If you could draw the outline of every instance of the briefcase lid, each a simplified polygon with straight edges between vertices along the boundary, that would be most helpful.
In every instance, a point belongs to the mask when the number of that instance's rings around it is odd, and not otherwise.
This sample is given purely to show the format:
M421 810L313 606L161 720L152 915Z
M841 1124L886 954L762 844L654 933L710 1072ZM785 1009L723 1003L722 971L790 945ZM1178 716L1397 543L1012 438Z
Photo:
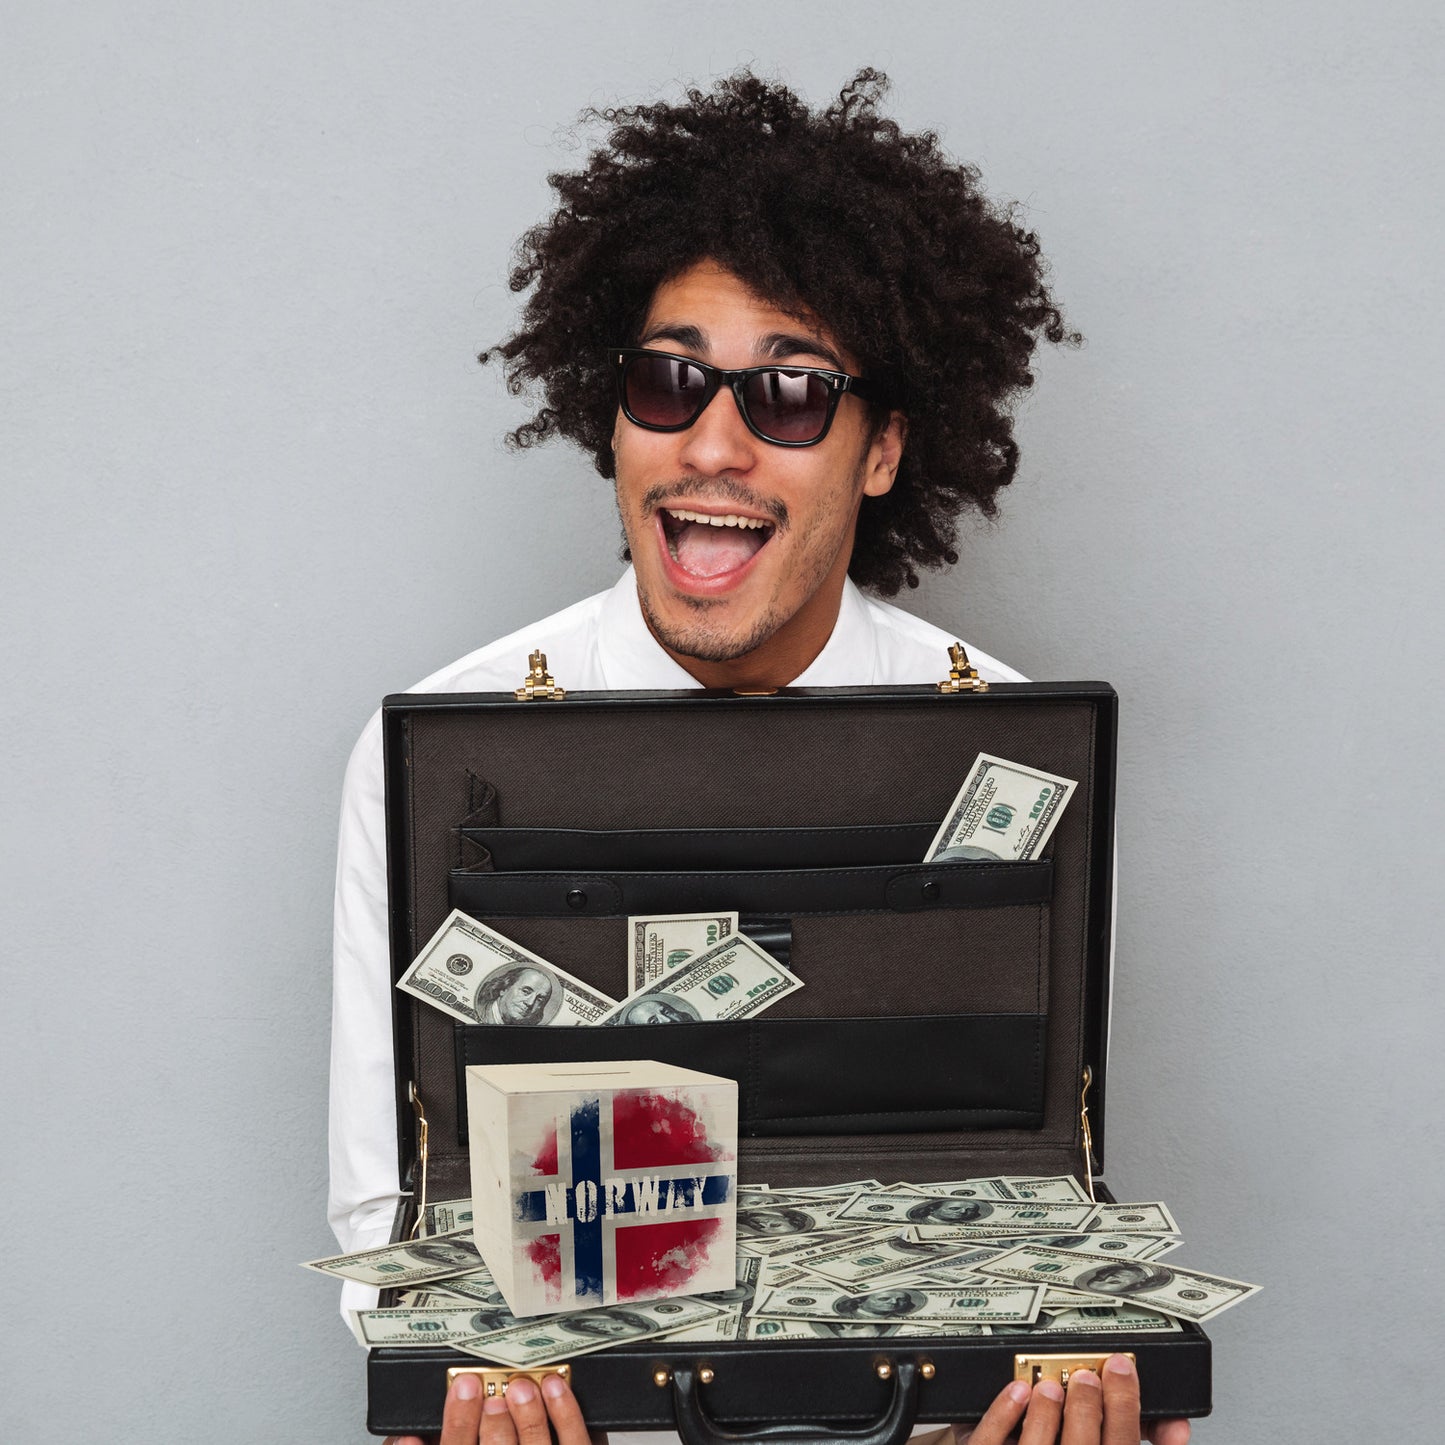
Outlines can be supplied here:
M476 900L474 916L616 998L626 993L627 900L722 884L767 902L805 887L809 908L792 920L793 961L808 987L746 1023L651 1029L647 1054L716 1072L753 1069L744 1085L743 1177L857 1177L856 1159L899 1178L1102 1171L1104 1160L1111 949L1117 694L1104 682L999 683L978 691L912 686L734 692L573 692L542 670L525 701L511 694L396 694L383 702L392 971L399 978L460 898ZM419 1100L428 1122L433 1198L466 1188L464 1069L468 1062L643 1056L635 1039L609 1056L600 1037L633 1030L485 1028L461 1023L393 989L399 1156L404 1180L417 1165ZM897 838L915 841L943 818L976 754L986 751L1078 782L1041 861L926 869L917 851L880 865ZM799 869L782 882L768 870L573 869L568 849L645 856L652 838L691 850L757 833L773 851L793 832L831 858L829 868ZM907 988L912 970L924 970L953 1001L941 1012ZM887 998L855 960L883 955ZM916 1040L933 1070L908 1093ZM870 863L851 869L836 866L860 838ZM866 1091L881 1090L878 1132L868 1126ZM877 1038L882 1061L870 1072L858 1041ZM504 844L530 865L517 871L495 856ZM785 1072L789 1058L812 1061L803 1082ZM939 910L929 913L927 883L941 881ZM822 1096L844 1103L832 1118Z

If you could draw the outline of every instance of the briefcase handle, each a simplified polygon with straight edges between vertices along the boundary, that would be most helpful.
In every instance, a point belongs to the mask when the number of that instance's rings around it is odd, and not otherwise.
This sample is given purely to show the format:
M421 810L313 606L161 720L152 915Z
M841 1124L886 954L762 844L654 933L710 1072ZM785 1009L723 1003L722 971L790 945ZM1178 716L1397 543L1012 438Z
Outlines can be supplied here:
M917 1411L920 1366L912 1359L891 1361L895 1389L890 1403L881 1416L870 1424L849 1428L793 1422L759 1427L747 1432L730 1431L713 1420L703 1408L699 1392L698 1368L683 1363L672 1367L671 1380L677 1429L685 1445L767 1445L768 1441L786 1445L902 1445L912 1432Z

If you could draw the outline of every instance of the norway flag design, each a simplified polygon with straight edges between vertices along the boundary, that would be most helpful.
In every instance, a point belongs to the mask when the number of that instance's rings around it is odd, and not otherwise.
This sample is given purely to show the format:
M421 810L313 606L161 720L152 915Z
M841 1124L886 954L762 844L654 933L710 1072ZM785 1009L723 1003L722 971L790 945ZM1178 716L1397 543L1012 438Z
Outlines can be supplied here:
M514 1281L526 1312L573 1309L733 1287L735 1266L736 1094L717 1099L711 1089L600 1089L530 1096L512 1120L511 1154Z

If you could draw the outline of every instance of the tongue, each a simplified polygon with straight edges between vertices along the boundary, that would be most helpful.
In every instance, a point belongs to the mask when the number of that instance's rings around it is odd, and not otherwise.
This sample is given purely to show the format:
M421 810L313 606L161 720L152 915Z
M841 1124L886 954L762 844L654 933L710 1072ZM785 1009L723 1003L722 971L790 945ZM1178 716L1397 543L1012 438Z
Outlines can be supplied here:
M744 529L732 526L716 527L708 524L686 523L675 541L675 549L678 561L688 572L701 577L715 577L742 566L760 549L764 539L761 529Z

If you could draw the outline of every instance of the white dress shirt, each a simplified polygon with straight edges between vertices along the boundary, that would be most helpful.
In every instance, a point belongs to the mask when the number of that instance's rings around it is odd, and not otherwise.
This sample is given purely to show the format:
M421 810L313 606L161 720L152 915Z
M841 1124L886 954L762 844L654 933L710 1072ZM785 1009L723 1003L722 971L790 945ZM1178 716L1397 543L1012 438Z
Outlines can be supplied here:
M368 721L350 757L342 796L334 916L334 969L329 1136L330 1162L329 1220L342 1250L349 1253L387 1242L399 1194L386 869L381 719L379 711ZM525 676L531 651L543 650L553 675L570 691L693 688L701 685L658 644L643 620L630 567L615 586L472 652L414 686L413 692L512 692ZM947 647L958 638L898 608L866 597L848 581L832 635L818 656L794 681L795 686L860 686L935 682L948 672ZM1024 681L1023 675L968 645L970 660L987 681ZM342 1296L342 1312L375 1305L376 1289L346 1281Z

